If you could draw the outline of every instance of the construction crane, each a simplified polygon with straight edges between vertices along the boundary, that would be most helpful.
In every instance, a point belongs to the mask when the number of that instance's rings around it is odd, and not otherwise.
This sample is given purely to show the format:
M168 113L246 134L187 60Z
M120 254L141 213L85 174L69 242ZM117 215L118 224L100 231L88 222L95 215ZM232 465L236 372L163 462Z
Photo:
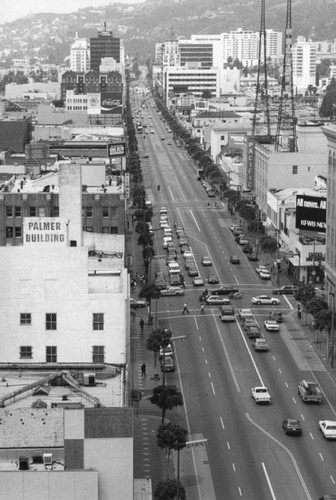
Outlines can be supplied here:
M257 142L269 144L272 142L271 133L268 87L267 72L267 59L266 48L267 44L266 39L265 16L265 0L261 0L261 19L259 37L258 69L257 76L256 92L254 106L254 110L252 126L252 136Z
M293 78L292 51L292 30L291 7L291 0L287 0L286 26L285 33L285 46L283 66L283 71L281 83L281 90L279 107L275 147L275 151L288 152L297 152L298 150L296 129L295 108L294 101Z

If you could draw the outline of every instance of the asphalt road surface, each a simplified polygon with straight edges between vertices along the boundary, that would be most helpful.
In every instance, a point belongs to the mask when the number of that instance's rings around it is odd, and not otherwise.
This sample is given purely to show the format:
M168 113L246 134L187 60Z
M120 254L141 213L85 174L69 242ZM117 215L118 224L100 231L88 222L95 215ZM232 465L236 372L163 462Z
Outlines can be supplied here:
M219 209L207 208L208 201L213 205L215 200L209 198L196 177L196 168L184 149L177 147L156 109L149 105L142 109L143 119L156 133L138 137L140 153L149 155L142 163L147 194L153 202L156 258L152 262L152 276L159 269L167 273L165 258L166 253L162 246L163 230L159 230L159 208L166 206L172 227L175 220L182 222L201 274L205 282L204 287L194 287L191 279L185 271L186 288L184 297L165 297L158 300L159 326L171 328L174 338L183 337L174 341L177 363L177 372L167 374L168 383L180 385L186 406L181 422L192 435L201 435L208 440L206 447L215 494L218 500L246 499L251 500L317 500L322 493L336 493L336 443L324 440L317 423L322 419L336 420L336 396L335 385L325 368L306 340L295 320L295 300L291 297L280 296L281 304L277 306L252 306L250 297L262 294L272 295L273 283L261 280L255 271L256 263L250 263L233 238L229 227L232 222L224 202ZM262 328L270 310L275 309L283 312L284 321L280 326L280 332L263 332L270 346L270 352L255 352L238 319L235 323L222 323L218 316L218 306L205 306L205 315L201 314L199 296L205 287L209 289L218 287L206 283L209 272L214 272L219 276L221 284L238 286L244 298L231 301L237 311L243 307L252 308ZM298 381L317 379L324 393L323 404L313 406L302 403L297 392ZM282 422L286 417L299 418L304 432L300 437L286 436L282 429ZM271 405L257 405L251 397L251 388L260 385L268 386L272 399ZM213 259L213 267L202 266L201 261L205 254ZM239 265L230 265L229 258L233 253L242 259ZM187 300L190 314L182 315L183 304ZM137 110L140 105L139 98L135 98L133 106ZM184 269L183 257L179 252L179 261ZM173 238L177 243L177 238L173 230Z

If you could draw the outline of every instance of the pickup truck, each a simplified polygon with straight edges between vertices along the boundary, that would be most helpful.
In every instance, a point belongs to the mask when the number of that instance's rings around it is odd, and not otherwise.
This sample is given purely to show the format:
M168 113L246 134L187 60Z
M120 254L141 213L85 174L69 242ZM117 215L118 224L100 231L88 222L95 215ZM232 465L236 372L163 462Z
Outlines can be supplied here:
M322 394L321 390L316 382L306 381L307 380L303 380L299 382L298 388L298 392L303 402L321 403L322 401Z
M263 386L258 386L260 387L255 387L251 389L251 395L257 404L260 403L267 403L267 404L271 403L271 397L269 392L267 388Z

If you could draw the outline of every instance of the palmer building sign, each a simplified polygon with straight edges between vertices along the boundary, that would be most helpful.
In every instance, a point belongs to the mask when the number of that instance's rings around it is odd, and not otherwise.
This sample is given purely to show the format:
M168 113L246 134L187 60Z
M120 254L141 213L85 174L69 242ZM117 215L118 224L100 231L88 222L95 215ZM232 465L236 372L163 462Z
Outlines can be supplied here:
M64 219L58 218L36 217L31 218L25 218L23 224L24 237L23 240L25 245L58 245L67 246L67 221Z

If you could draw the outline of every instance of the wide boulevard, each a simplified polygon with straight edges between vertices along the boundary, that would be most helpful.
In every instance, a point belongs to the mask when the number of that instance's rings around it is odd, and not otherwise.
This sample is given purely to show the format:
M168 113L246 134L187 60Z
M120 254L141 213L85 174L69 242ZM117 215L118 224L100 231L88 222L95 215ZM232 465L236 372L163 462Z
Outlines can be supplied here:
M166 253L162 246L163 232L159 226L159 210L163 205L167 208L172 227L176 219L183 224L205 286L200 288L193 286L192 279L185 270L186 287L184 297L161 297L158 302L159 326L170 328L173 334L177 368L175 372L167 374L168 383L178 385L182 391L185 405L181 425L188 429L190 441L195 435L207 439L206 452L214 494L202 491L202 484L196 484L194 498L266 500L317 500L324 492L336 493L336 443L324 440L317 422L322 419L336 420L336 399L334 382L296 322L296 301L290 296L280 296L281 304L277 306L253 306L252 310L261 326L272 309L283 311L284 320L278 332L263 332L270 346L270 352L255 352L238 319L235 323L221 323L217 306L205 306L205 315L201 314L199 297L204 288L217 288L206 283L209 272L218 274L221 285L235 285L243 294L243 298L231 301L237 311L243 307L251 308L251 296L263 294L272 295L273 285L271 281L262 281L255 271L255 262L249 262L235 241L229 228L232 221L224 201L218 209L208 207L208 201L214 206L214 199L208 197L196 176L196 168L184 149L177 146L150 98L135 96L133 100L133 112L141 108L138 115L154 132L137 136L145 185L149 199L153 202L156 256L151 263L152 276L159 269L167 274ZM307 405L302 402L297 391L298 382L303 379L317 380L323 391L324 396L322 405ZM266 385L273 399L270 405L257 405L251 397L251 387ZM282 428L282 421L288 417L300 419L303 431L302 437L286 436ZM212 257L213 267L204 267L201 262L204 255ZM231 265L228 258L233 254L238 255L241 261L239 265ZM181 314L186 300L191 314ZM196 483L198 477L197 460L194 460ZM179 251L179 261L184 271L183 258ZM177 242L173 229L173 238Z

